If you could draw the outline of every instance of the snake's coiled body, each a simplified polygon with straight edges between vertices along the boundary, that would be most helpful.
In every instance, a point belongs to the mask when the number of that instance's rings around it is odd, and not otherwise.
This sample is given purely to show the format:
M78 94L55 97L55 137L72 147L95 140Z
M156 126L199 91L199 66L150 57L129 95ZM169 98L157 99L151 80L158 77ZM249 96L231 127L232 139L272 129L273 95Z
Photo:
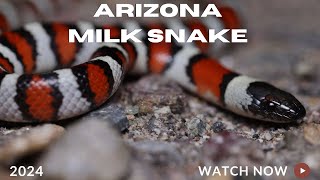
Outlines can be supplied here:
M233 10L228 7L220 7L224 18L220 19L213 19L195 20L191 22L185 22L174 20L162 24L142 25L136 22L130 22L119 25L112 25L97 27L90 23L80 22L74 24L52 23L29 23L14 31L7 31L10 27L10 20L7 16L8 12L0 10L0 19L4 20L0 26L4 32L0 38L0 119L13 122L48 122L77 116L89 111L101 105L116 91L126 73L158 73L178 82L183 87L207 100L238 114L251 118L282 123L295 121L305 116L305 109L297 99L290 94L280 90L269 84L234 72L224 67L217 60L206 55L210 44L200 43L190 44L168 43L135 43L131 42L125 43L68 43L68 29L75 29L82 33L87 29L98 28L107 28L114 32L111 38L118 38L120 29L125 28L129 30L140 29L148 30L152 28L163 29L185 29L189 30L200 29L205 35L208 28L221 29L239 28L239 22ZM145 32L141 34L141 39L145 39Z

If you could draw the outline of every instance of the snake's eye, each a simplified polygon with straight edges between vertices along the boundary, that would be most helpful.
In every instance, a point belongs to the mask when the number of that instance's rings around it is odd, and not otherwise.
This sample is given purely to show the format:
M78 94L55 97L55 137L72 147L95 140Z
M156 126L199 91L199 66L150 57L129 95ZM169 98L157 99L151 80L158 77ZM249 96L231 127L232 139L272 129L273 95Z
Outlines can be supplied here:
M276 109L277 105L274 101L267 99L263 99L261 103L261 107L262 106L264 110L270 111L274 111Z

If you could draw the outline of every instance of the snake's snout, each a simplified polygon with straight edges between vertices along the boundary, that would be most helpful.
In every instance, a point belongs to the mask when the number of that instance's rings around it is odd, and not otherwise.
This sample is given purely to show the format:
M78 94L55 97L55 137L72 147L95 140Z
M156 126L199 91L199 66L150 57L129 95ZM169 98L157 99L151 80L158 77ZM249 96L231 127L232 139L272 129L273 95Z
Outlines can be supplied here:
M278 103L278 105L277 105L274 113L276 114L275 119L279 119L280 121L287 122L296 122L296 121L301 119L306 115L306 111L304 107L295 97L290 94L286 93L287 94L285 97L281 97L284 99L279 99L279 101L274 103Z

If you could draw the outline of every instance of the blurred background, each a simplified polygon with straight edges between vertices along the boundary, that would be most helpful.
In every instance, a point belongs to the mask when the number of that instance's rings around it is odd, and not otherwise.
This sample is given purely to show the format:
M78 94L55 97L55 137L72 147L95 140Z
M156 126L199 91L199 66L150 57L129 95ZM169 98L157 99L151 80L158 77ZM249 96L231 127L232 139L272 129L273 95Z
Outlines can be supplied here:
M318 0L310 0L307 2L302 2L298 0L287 0L279 2L275 0L264 2L257 2L253 0L242 0L236 1L230 0L220 1L222 2L231 5L238 11L243 20L244 27L248 29L249 39L249 43L245 45L233 52L236 61L232 62L227 61L225 65L234 67L241 72L264 79L274 81L285 81L282 86L287 87L296 92L301 92L309 94L318 95L320 90L316 83L308 83L302 82L304 87L299 87L295 86L296 80L292 75L302 76L308 79L320 76L316 70L319 66L317 60L313 60L318 56L319 38L319 32L318 30L320 22L316 20L320 15ZM77 20L85 20L102 24L132 20L127 18L92 18L101 3L107 3L114 10L116 3L156 3L161 4L173 2L166 0L161 1L147 0L137 0L133 1L123 0L114 1L110 0L67 0L69 1L57 0L1 0L0 8L6 11L10 10L9 6L3 4L12 4L16 7L15 12L10 12L16 17L12 27L16 27L27 22L38 20L73 22ZM175 4L186 3L191 4L200 2L193 0L176 0ZM219 0L205 0L200 3L203 9L208 3L219 2ZM163 18L139 18L139 21L159 21ZM249 57L252 53L257 53L258 57ZM266 67L263 71L258 67ZM303 74L308 72L314 74Z

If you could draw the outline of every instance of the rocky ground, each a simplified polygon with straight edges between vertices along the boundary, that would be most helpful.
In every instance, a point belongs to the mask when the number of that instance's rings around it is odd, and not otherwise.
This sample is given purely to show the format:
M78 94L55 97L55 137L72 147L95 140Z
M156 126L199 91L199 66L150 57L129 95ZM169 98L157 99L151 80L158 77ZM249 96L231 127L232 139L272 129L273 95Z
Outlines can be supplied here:
M307 109L307 115L301 123L280 125L269 123L263 123L237 116L207 103L185 91L176 84L159 76L146 76L141 78L127 80L112 99L103 107L80 118L58 124L32 125L18 125L1 123L0 132L0 179L8 179L10 165L24 165L43 166L45 179L127 179L131 180L158 179L173 179L177 180L192 179L233 179L229 176L216 178L212 177L203 178L199 176L198 165L242 165L246 166L261 165L289 165L289 173L287 178L271 177L275 179L293 179L293 166L299 162L305 162L313 169L309 179L320 179L320 172L320 76L319 71L320 23L316 20L320 15L320 5L317 0L301 1L297 0L269 1L242 0L238 2L251 35L249 44L238 48L222 59L224 64L238 71L270 82L294 94L303 102ZM249 179L271 179L266 177L261 178L249 177Z

